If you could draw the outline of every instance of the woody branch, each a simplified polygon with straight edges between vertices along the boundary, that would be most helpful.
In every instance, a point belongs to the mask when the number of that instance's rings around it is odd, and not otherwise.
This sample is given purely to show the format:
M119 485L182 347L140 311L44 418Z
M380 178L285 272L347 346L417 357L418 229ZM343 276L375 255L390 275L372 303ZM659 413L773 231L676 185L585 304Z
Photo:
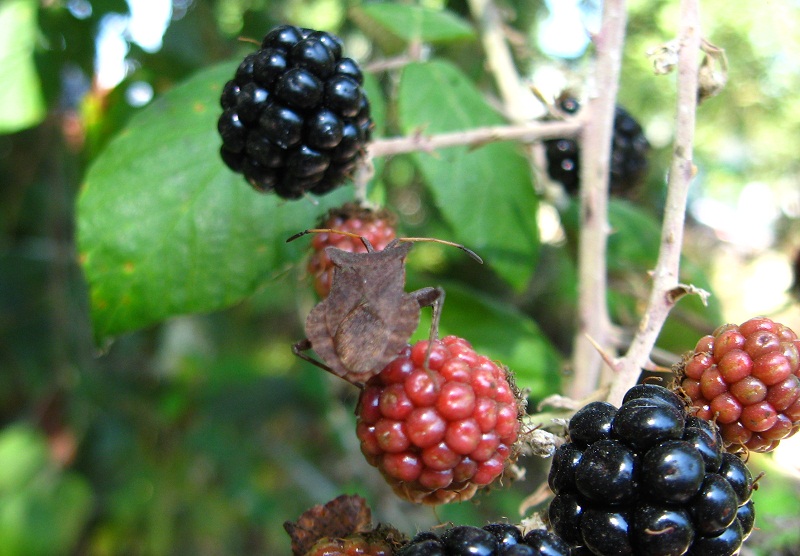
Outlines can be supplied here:
M698 77L701 39L699 15L699 0L681 0L680 8L677 103L675 137L672 161L669 174L667 199L663 218L661 242L657 263L652 275L652 287L647 306L636 334L625 356L617 361L616 371L608 398L611 403L619 403L627 389L636 383L642 368L646 366L660 331L671 309L680 297L692 289L679 283L679 271L688 191L695 170L692 162L698 88Z

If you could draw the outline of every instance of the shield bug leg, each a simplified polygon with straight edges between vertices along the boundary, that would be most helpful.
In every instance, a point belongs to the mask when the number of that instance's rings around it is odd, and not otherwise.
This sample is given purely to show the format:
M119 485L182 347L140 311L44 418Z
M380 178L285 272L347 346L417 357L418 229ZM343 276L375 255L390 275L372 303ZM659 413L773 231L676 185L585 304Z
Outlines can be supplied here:
M313 348L309 339L305 339L293 344L292 349L294 355L334 375L338 376L338 374L331 368L327 365L309 356L305 352Z
M428 345L425 358L425 367L427 367L434 340L438 339L438 329L443 305L445 297L445 291L440 287L426 287L408 293L415 298L420 307L432 307L432 318Z

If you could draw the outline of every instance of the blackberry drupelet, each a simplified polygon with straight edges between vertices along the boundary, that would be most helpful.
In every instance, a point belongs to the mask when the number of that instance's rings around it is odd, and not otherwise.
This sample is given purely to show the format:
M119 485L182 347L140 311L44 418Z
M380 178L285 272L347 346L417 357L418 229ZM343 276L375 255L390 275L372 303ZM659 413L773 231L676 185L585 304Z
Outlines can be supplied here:
M678 556L685 554L733 555L752 528L755 514L750 496L753 486L750 472L738 456L722 452L723 444L714 424L689 414L683 401L668 389L654 385L639 385L628 391L619 410L604 402L592 402L574 414L568 425L568 442L556 449L548 479L549 487L556 495L548 509L549 522L554 532L572 546L599 556L621 555Z
M218 129L222 142L220 154L223 161L233 172L242 173L254 189L263 192L273 192L286 199L298 198L309 192L320 196L338 187L354 170L371 135L370 105L363 89L363 76L355 60L342 56L342 45L339 38L329 33L285 25L272 29L264 38L260 49L246 56L237 69L234 78L225 84L219 101L223 110L218 120Z

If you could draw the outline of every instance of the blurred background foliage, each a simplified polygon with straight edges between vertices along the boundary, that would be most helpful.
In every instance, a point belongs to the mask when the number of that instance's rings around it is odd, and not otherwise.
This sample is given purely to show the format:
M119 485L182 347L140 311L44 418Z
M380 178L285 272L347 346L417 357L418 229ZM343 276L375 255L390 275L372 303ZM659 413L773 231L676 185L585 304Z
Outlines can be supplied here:
M159 204L167 201L164 168L124 181L122 170L164 161L148 110L156 102L213 101L221 79L252 46L237 38L258 37L282 21L332 31L345 38L348 53L366 64L402 53L422 32L432 62L369 77L380 137L408 133L442 112L441 130L453 125L447 106L468 103L466 126L497 122L493 86L467 6L461 0L379 4L340 0L129 0L0 0L0 327L0 544L6 554L289 554L289 544L281 523L343 492L361 493L369 500L376 517L410 533L442 520L478 524L503 517L517 521L521 502L543 482L548 462L526 457L527 479L435 512L398 501L360 455L353 425L354 389L293 357L288 346L302 337L303 318L315 301L305 275L302 242L254 258L251 281L234 294L204 293L206 304L175 305L103 330L94 293L105 284L75 244L78 220L82 230L112 232L123 194L138 185ZM800 207L800 96L799 38L800 6L793 0L732 6L722 0L705 0L702 5L706 38L728 52L729 86L698 109L697 177L692 193L683 279L714 292L709 308L692 299L680 302L659 338L658 362L668 364L719 324L765 313L800 330L796 276ZM536 196L513 144L475 150L476 190L494 189L501 200L520 199L531 212L521 224L475 222L436 161L419 154L378 161L369 197L398 211L402 233L458 239L500 263L479 268L461 255L427 245L417 245L409 260L409 288L441 283L448 291L442 329L464 337L517 372L519 385L531 390L531 406L561 387L575 323L575 204L535 172ZM613 200L609 249L610 303L623 342L639 319L649 284L646 273L655 260L674 112L674 79L654 76L646 52L671 39L677 24L677 1L632 0L619 101L642 122L653 149L647 183L630 198ZM600 7L596 2L500 1L520 72L547 97L567 87L582 96L592 57L584 29L596 24ZM174 144L178 185L191 187L188 167L199 163L221 193L210 199L210 218L247 217L229 254L245 266L252 245L275 244L353 194L349 185L316 205L303 200L290 206L256 194L205 152ZM797 441L787 442L775 455L751 458L755 469L768 472L755 496L759 527L746 549L759 554L799 554L800 495ZM214 143L215 104L184 131L188 144ZM412 96L433 77L456 83L445 100ZM120 133L129 124L139 149L129 149ZM474 153L447 151L444 162L462 162ZM243 238L277 215L281 224ZM516 245L521 252L503 261L503 245ZM418 337L424 337L429 315L425 310ZM100 196L82 184L103 185Z

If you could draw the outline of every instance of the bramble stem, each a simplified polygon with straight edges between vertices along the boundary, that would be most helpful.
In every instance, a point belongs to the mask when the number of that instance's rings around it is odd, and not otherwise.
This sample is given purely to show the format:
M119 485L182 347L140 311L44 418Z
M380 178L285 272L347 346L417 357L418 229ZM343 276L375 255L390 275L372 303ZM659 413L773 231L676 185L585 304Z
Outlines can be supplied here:
M515 125L481 127L468 130L431 135L417 134L394 138L376 139L367 146L371 157L388 156L413 152L432 152L437 149L458 146L478 147L487 143L501 141L515 141L526 143L548 139L574 136L579 132L581 124L576 121L549 121L545 122L532 122Z
M680 4L676 126L672 160L668 181L668 189L662 227L661 243L657 263L652 275L653 283L649 301L635 336L625 356L617 361L617 372L613 380L608 398L611 403L620 403L625 391L636 383L642 368L648 363L650 354L668 314L679 298L691 288L679 285L679 270L688 190L695 172L692 160L696 113L701 39L699 9L699 0L681 0Z
M603 359L595 344L606 350L611 344L611 325L607 304L607 238L609 231L608 216L608 181L615 108L624 45L627 16L625 0L605 0L601 28L594 40L597 55L593 82L589 83L590 98L585 109L585 125L581 136L580 211L580 234L578 252L578 326L573 348L572 368L573 376L566 392L574 399L585 398L599 386Z

